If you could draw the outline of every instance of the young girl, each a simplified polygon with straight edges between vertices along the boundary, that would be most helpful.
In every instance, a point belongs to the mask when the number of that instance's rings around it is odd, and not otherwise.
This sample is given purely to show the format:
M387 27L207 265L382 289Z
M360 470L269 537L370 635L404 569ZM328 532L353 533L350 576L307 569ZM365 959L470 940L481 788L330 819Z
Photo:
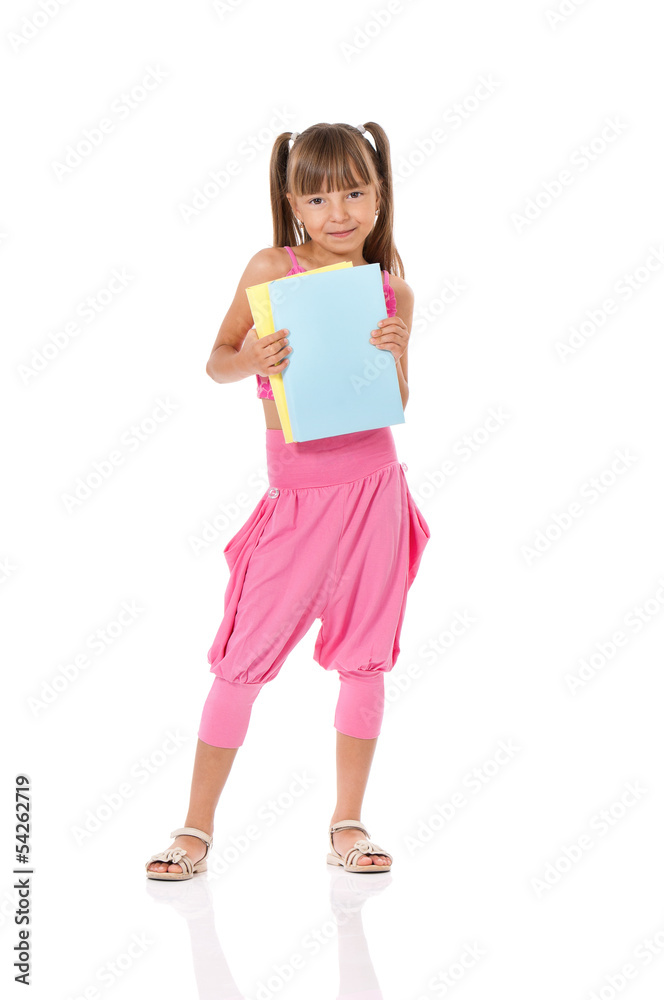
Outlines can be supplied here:
M414 298L392 237L393 205L389 142L383 129L373 121L364 126L321 123L298 133L282 133L275 142L269 167L275 243L250 259L212 349L206 372L219 384L255 376L265 415L269 488L224 551L230 570L223 619L207 658L216 677L202 711L186 825L172 832L173 845L146 862L147 877L180 881L206 869L217 803L249 724L251 708L263 685L275 677L289 654L318 617L321 621L313 658L325 669L339 671L340 687L334 723L337 734L337 801L330 820L328 862L349 871L388 872L393 856L374 842L359 817L384 710L384 674L395 666L408 591L414 579L431 533L409 490L390 426L286 445L268 375L283 372L290 362L287 329L257 337L245 291L246 287L346 260L355 267L377 262L382 266L387 319L379 320L366 339L394 356L403 406L409 398L407 356Z

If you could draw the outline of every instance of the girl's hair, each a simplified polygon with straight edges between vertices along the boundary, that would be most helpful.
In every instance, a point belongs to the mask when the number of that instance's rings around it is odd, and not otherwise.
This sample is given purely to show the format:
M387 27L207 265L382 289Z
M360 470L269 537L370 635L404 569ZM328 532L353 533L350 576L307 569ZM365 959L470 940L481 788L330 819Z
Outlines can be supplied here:
M296 246L312 241L308 233L302 239L299 225L286 196L287 191L298 198L325 190L337 190L374 183L379 196L379 210L373 230L364 241L363 254L368 263L380 263L380 268L405 278L403 264L393 240L393 196L389 141L382 127L373 121L363 126L374 137L375 149L359 128L343 123L319 123L311 126L298 135L290 148L291 132L283 132L276 139L270 160L270 190L273 218L273 246Z

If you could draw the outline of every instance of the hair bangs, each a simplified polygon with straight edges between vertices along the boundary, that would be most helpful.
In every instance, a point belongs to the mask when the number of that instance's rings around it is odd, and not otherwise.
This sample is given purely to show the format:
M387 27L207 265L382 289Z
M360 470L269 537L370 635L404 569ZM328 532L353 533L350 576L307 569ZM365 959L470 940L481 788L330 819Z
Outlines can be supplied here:
M328 132L315 134L307 145L306 155L301 155L294 159L290 181L290 187L294 194L299 197L323 192L345 190L377 183L363 150L358 149L357 140L352 135Z

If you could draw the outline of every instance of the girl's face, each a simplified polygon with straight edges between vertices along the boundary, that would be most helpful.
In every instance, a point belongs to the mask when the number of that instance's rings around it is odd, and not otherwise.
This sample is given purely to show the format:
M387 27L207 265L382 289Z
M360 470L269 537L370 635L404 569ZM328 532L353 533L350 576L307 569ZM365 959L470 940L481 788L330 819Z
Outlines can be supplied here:
M363 244L366 238L373 229L378 201L374 184L365 185L361 184L341 191L323 191L299 197L287 196L297 218L304 222L307 231L314 241L332 252L347 252Z

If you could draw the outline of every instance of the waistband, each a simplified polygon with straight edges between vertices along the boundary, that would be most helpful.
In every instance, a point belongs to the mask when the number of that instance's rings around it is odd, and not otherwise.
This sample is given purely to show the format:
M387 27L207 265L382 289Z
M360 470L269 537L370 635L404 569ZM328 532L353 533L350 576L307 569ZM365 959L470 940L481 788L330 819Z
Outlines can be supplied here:
M388 426L308 441L285 443L281 428L266 428L266 441L268 478L271 488L303 488L341 484L365 477L383 466L398 461L392 427Z

